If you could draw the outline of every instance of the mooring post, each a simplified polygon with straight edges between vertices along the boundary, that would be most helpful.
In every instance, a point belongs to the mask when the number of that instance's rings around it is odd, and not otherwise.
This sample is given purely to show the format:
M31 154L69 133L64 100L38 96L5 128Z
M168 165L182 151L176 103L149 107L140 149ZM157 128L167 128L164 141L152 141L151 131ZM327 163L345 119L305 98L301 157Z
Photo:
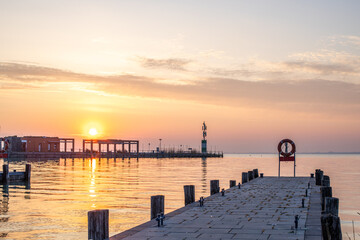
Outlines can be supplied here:
M325 175L324 174L322 181L322 186L330 187L330 180L329 176Z
M254 176L252 177L257 178L259 177L258 169L253 169L253 172Z
M3 167L3 172L2 179L3 185L5 185L9 184L9 166L6 164L4 164Z
M155 196L151 196L151 220L157 217L158 214L164 213L164 195L157 195Z
M108 208L103 210L97 210L89 211L88 214L88 239L97 240L104 240L109 238L109 212Z
M247 181L248 183L248 173L246 172L242 172L242 184L246 183Z
M317 185L321 186L322 182L323 175L323 171L319 169L316 169L315 175L316 185Z
M311 173L310 176L312 178L314 178L314 173Z
M332 187L322 187L320 188L321 192L321 201L322 211L326 210L325 209L325 198L328 197L332 197Z
M220 189L219 184L219 180L211 180L210 183L210 195L212 195L218 193L219 193Z
M330 197L325 197L325 213L329 213L333 215L338 216L339 204L339 200L338 198Z
M305 206L305 200L306 199L302 198L302 208L306 207Z
M26 164L25 173L25 182L30 183L31 175L31 164Z
M253 172L254 171L248 171L248 179L249 181L253 180L254 177Z
M324 240L341 239L342 239L341 227L340 222L340 218L331 214L322 214L321 218L322 236Z
M230 180L230 188L234 187L235 185L236 187L236 180Z
M191 203L195 202L195 186L193 185L184 185L184 194L185 206Z
M239 181L238 185L238 189L241 189L241 185Z
M262 173L260 173L260 178L263 178L264 174Z

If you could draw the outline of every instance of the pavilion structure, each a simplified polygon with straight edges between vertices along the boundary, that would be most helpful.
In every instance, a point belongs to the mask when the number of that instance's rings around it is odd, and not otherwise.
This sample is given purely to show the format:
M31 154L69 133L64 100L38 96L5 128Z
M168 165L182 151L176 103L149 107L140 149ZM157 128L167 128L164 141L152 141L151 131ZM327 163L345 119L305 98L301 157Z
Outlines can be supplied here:
M98 144L98 152L102 154L102 150L101 146L106 144L106 152L109 153L110 151L110 145L113 145L114 152L116 155L117 149L117 145L121 145L121 149L117 150L124 154L127 152L130 156L132 148L131 147L132 145L136 145L136 154L139 154L139 141L137 140L130 140L110 139L84 139L83 142L83 152L86 152L86 147L89 143L90 145L90 152L93 153L94 151L94 144Z
M75 142L74 138L59 138L60 142L60 146L62 144L64 144L64 152L68 152L67 149L68 143L70 143L72 147L69 152L74 152L75 146Z

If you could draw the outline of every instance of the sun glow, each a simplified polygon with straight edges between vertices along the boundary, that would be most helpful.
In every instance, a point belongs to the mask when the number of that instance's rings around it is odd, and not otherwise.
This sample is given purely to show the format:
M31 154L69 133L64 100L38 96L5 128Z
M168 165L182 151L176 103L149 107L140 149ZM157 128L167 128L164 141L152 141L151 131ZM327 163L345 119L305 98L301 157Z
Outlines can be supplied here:
M92 128L89 130L89 134L92 136L94 136L98 134L98 132L96 128Z

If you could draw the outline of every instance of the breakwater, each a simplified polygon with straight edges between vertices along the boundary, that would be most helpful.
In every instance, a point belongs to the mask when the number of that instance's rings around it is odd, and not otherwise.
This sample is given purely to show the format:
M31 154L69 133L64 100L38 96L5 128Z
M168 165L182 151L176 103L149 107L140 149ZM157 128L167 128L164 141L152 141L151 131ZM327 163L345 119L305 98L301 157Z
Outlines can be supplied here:
M132 152L116 152L118 153L110 152L93 153L87 152L9 152L8 158L40 158L45 159L45 158L49 159L60 158L207 158L211 157L222 158L224 154L221 152L209 152L205 153L195 152L138 152L140 153Z

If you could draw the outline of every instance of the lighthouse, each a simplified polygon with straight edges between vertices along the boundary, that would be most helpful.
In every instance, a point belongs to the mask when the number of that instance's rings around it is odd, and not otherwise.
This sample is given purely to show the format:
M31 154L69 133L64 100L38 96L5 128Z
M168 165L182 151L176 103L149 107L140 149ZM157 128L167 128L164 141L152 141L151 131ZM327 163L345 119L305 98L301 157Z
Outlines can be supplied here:
M205 123L205 122L204 120L202 127L203 134L203 138L201 142L201 151L202 153L206 153L207 151L207 139L206 141L207 133L207 127Z

